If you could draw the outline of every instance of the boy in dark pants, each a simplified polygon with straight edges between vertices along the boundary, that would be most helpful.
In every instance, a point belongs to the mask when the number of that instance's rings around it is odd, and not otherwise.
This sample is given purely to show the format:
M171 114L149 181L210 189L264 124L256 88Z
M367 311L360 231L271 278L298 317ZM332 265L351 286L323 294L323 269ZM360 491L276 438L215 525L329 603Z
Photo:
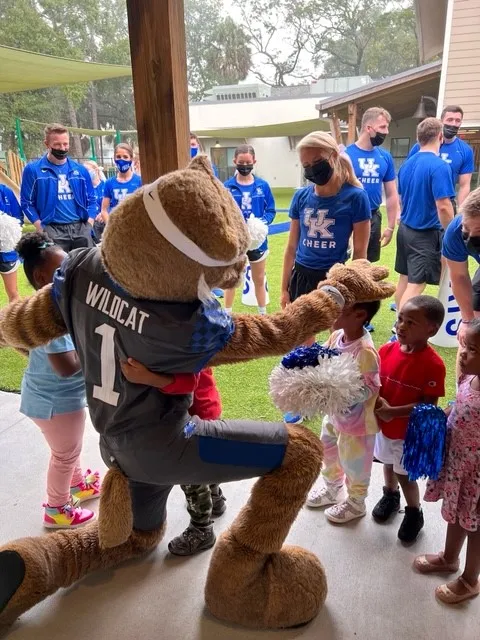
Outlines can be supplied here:
M212 420L219 419L221 415L221 400L211 368L205 369L198 374L184 374L168 375L153 373L135 360L130 359L122 365L122 372L129 381L138 384L157 387L163 393L176 395L193 393L193 401L189 411L190 415L196 415L205 420ZM216 539L213 529L212 516L220 516L226 511L226 499L219 485L211 485L180 485L187 499L187 510L190 516L190 523L183 533L171 540L167 546L171 554L187 556L212 547L215 543Z

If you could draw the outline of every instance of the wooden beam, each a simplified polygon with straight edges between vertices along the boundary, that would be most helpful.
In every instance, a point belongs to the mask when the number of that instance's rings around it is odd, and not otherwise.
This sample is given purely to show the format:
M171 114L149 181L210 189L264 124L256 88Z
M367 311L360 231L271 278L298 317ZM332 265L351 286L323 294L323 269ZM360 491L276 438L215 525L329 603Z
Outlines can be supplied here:
M128 18L136 119L143 181L147 183L168 172L186 166L189 160L189 123L184 11L184 0L126 0Z
M335 112L332 112L330 120L330 127L331 133L334 138L339 145L343 143L340 125L340 121L338 117Z
M347 145L354 144L356 137L356 132L357 110L357 103L350 103L348 106L348 130Z

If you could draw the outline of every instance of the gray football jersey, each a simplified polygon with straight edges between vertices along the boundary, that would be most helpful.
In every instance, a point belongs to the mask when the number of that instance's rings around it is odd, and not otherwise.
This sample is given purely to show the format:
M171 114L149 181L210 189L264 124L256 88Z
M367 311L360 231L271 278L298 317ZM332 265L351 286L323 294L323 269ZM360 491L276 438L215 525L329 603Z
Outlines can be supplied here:
M105 271L99 249L77 249L68 255L55 275L52 295L62 314L77 350L85 378L88 404L92 421L97 431L105 435L113 436L140 426L145 427L164 424L183 429L191 401L191 395L167 395L154 388L129 383L122 374L119 362L131 356L153 371L168 373L198 373L229 340L234 330L232 319L224 312L217 301L184 303L150 301L133 298L116 284Z

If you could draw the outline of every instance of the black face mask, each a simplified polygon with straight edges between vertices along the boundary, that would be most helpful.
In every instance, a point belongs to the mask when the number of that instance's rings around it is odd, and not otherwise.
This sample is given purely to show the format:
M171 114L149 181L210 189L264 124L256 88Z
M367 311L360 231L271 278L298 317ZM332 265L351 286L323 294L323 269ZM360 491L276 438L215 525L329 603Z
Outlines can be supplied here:
M471 236L466 232L462 232L462 237L466 247L470 254L480 254L480 236Z
M444 138L448 140L454 138L457 134L459 130L459 127L451 125L444 125L443 128L443 134Z
M306 179L320 186L327 184L331 178L333 174L333 167L329 164L328 160L320 160L311 166L305 167L304 170L304 175Z
M236 166L237 170L242 176L246 176L250 174L252 172L253 168L253 164L247 165L243 164L245 165L238 165Z
M53 156L58 160L62 160L66 158L68 154L68 150L53 149L53 147L50 151Z
M374 147L382 145L386 138L387 134L385 133L379 132L375 132L375 136L370 136L370 142Z

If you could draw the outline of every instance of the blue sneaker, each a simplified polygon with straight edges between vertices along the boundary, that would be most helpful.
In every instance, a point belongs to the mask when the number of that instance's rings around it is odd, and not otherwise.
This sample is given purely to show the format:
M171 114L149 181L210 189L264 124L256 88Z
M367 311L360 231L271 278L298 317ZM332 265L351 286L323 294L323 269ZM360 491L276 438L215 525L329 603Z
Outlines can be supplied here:
M390 310L396 312L397 310L397 308L396 303L391 303L390 308Z
M218 288L212 290L213 294L218 298L222 298L224 297L224 293L222 289L218 289Z
M370 333L375 331L375 329L374 325L370 324L367 324L363 327Z
M288 424L301 424L303 421L303 416L299 415L295 415L289 412L285 414L284 413L283 419L284 417L284 422Z

